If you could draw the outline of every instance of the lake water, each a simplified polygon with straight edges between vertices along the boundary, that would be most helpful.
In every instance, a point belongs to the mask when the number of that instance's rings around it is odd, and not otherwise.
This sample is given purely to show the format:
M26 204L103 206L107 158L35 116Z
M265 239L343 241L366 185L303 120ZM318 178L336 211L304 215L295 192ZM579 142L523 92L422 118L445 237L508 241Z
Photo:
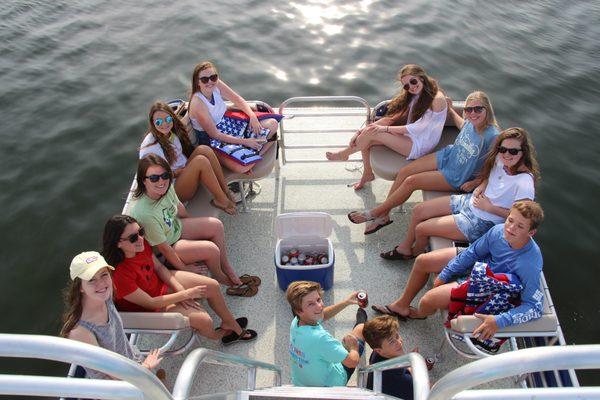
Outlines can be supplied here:
M600 343L600 298L597 281L600 234L600 218L594 207L600 197L599 141L600 127L600 3L592 2L540 1L536 2L432 1L370 1L312 0L290 3L234 0L217 2L177 1L120 2L115 0L51 1L25 1L3 0L0 4L0 105L1 203L0 228L2 243L0 262L3 313L0 331L56 335L60 327L61 291L68 279L68 264L75 253L99 247L102 226L109 216L120 211L136 165L137 147L146 128L147 111L153 100L187 96L193 65L204 59L214 60L224 81L248 99L261 99L275 106L291 96L354 95L367 99L372 105L395 94L395 73L404 63L422 64L452 98L459 100L477 88L489 93L501 127L523 126L531 133L538 152L543 177L536 193L548 216L535 237L544 252L546 274L568 343ZM583 382L600 384L597 374L586 374ZM49 370L57 366L36 365L22 369Z

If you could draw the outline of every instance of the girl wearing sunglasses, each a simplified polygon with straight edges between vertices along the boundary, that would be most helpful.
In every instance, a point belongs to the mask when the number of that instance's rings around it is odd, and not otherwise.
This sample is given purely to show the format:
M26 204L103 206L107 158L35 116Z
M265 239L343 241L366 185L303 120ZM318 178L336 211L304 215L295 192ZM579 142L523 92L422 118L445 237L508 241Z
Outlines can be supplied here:
M192 93L189 103L189 113L191 123L197 135L199 145L210 145L210 138L218 139L222 142L242 145L257 150L262 154L274 143L270 141L265 143L264 139L232 137L219 131L215 126L222 120L227 109L224 100L229 100L239 109L250 117L249 124L252 131L257 134L264 128L269 129L268 140L277 132L278 122L274 119L270 118L259 121L254 112L242 97L222 81L214 64L208 61L204 61L195 66L192 78ZM217 156L223 165L235 172L246 173L251 169L252 165L244 166L219 153Z
M98 252L82 252L72 260L70 267L70 283L64 292L65 308L60 336L101 347L119 354L141 364L150 370L156 368L160 363L162 359L157 349L151 351L149 355L144 359L137 349L130 344L124 332L122 320L113 303L113 284L110 271L113 269ZM86 376L95 379L112 379L111 377L98 371L86 369Z
M447 196L432 199L415 206L405 240L389 252L381 253L381 257L388 259L407 259L415 257L424 252L430 236L437 236L459 241L474 242L496 224L503 223L506 218L513 203L518 200L534 200L536 182L539 178L539 171L534 148L527 132L522 128L509 128L498 135L487 157L480 174L481 182L472 193Z
M257 335L255 331L246 328L248 321L246 317L234 319L226 304L217 281L213 279L186 271L168 270L155 256L150 245L144 238L146 233L132 216L116 215L108 220L104 229L102 254L109 264L116 266L113 278L115 293L115 304L120 311L138 312L142 311L163 312L178 312L188 317L191 325L201 335L211 339L221 339L226 345L239 340L244 341L254 339ZM209 305L222 320L221 329L214 329L212 318L196 300L205 298Z
M369 148L374 145L383 145L410 159L417 159L430 152L439 142L447 114L447 106L445 98L436 81L427 75L423 67L413 64L409 64L401 68L397 77L401 87L400 93L389 102L387 112L384 117L360 130L350 140L349 146L338 152L327 152L326 157L330 160L347 160L351 154L361 151L364 168L362 177L354 186L355 191L361 189L366 183L375 179L369 160Z
M194 272L200 274L206 272L195 263L201 262L206 264L213 278L222 284L229 286L237 286L243 283L234 271L228 260L226 250L223 224L217 218L197 217L190 217L185 208L178 198L172 184L173 175L169 165L165 159L155 154L148 154L139 160L136 179L137 186L133 195L136 200L129 213L145 228L145 239L163 255L171 266L179 270Z
M194 196L201 182L215 198L210 202L213 206L221 209L230 214L236 214L236 205L226 183L221 166L215 154L209 146L201 145L194 150L182 122L175 114L169 105L161 102L155 102L151 107L149 114L149 131L145 136L140 148L139 157L141 158L147 154L154 153L167 160L174 174L174 187L177 195L181 201L187 201Z
M348 216L353 223L366 223L365 234L373 233L390 223L389 213L393 208L402 204L417 190L456 191L470 192L481 182L474 176L481 170L487 154L499 131L490 100L484 92L477 91L468 95L462 117L453 110L451 99L447 99L449 114L453 119L457 127L461 129L454 143L436 152L422 157L406 165L399 171L386 199L382 204L368 211L353 211Z

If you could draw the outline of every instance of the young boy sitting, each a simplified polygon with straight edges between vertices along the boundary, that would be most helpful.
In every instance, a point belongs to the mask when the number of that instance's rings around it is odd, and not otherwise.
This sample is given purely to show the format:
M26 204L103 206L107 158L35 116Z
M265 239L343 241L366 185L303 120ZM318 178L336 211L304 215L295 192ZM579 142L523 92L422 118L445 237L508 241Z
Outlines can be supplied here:
M331 318L348 306L357 303L356 296L357 292L353 292L346 300L325 308L321 297L323 292L319 283L307 281L298 281L290 284L286 292L286 298L291 306L294 317L290 329L290 345L289 350L291 362L291 371L292 383L297 386L345 386L357 365L364 350L364 340L362 334L363 323L366 319L366 312L362 309L357 310L357 322L351 333L346 335L341 342L336 339L323 328L321 323Z
M399 324L397 319L388 315L374 318L364 324L363 335L366 341L373 350L370 358L369 363L372 364L399 356L405 354L403 347L403 341L399 333ZM382 392L385 394L408 400L413 400L413 386L412 377L408 368L398 368L382 372ZM367 388L373 389L373 375L371 372L368 377Z

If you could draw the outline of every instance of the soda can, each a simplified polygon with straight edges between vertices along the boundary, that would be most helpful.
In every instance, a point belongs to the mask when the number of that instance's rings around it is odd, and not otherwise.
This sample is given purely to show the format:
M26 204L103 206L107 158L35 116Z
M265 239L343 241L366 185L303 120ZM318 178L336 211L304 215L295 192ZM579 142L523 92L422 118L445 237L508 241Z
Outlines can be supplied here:
M359 307L364 308L366 308L368 304L368 295L366 291L362 290L361 290L357 293L356 297L357 297Z
M291 257L290 260L290 264L292 265L296 265L298 264L298 260L297 257Z
M289 252L289 257L291 258L298 257L299 253L300 252L296 249L291 249Z
M320 261L320 264L328 264L328 258L326 256L322 256L319 261Z
M306 255L304 253L300 253L297 258L298 258L298 262L300 265L304 265L306 260Z
M281 258L281 264L284 265L288 263L289 262L289 258L288 256L284 254Z

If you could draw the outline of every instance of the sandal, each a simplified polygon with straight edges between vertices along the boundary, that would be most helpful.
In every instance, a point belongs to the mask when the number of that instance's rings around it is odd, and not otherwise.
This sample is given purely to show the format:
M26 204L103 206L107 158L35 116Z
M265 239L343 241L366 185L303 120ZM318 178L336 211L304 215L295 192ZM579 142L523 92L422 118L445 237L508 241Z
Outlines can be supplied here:
M424 320L428 318L426 317L412 317L409 315L405 316L398 313L394 311L389 308L389 305L372 305L371 309L375 311L378 313L386 315L389 315L393 316L397 318L401 321L414 320ZM418 311L413 307L411 305L410 310Z
M225 206L216 205L213 198L210 202L211 206L222 210L225 212L230 215L234 215L237 213L237 209L234 203L232 201L229 205Z
M243 284L241 285L235 286L227 288L226 294L231 296L250 297L255 296L258 292L258 287L253 285L247 284Z
M251 285L256 286L260 286L262 281L261 280L258 276L254 276L246 274L239 276L239 278L243 284Z
M381 257L387 260L409 260L415 258L415 256L411 254L409 255L402 253L398 252L396 248L393 248L395 249L386 252L380 253L380 257Z
M385 221L386 216L384 217L375 218L372 225L367 225L367 228L371 227L373 228L365 230L364 234L367 235L373 234L382 228L394 222L392 221L394 220L389 220Z
M236 321L241 328L244 329L247 327L248 323L248 319L245 317L238 317L240 318L236 318ZM215 329L215 330L219 330L224 329L220 326L216 328Z
M239 335L234 332L230 334L225 336L221 339L222 344L226 346L233 344L237 342L245 342L254 340L257 336L257 332L251 329L243 329Z
M371 215L370 211L351 211L351 212L347 214L348 218L352 223L357 224L361 224L376 219ZM352 217L353 214L357 214L359 216L364 219L364 221L358 222Z

